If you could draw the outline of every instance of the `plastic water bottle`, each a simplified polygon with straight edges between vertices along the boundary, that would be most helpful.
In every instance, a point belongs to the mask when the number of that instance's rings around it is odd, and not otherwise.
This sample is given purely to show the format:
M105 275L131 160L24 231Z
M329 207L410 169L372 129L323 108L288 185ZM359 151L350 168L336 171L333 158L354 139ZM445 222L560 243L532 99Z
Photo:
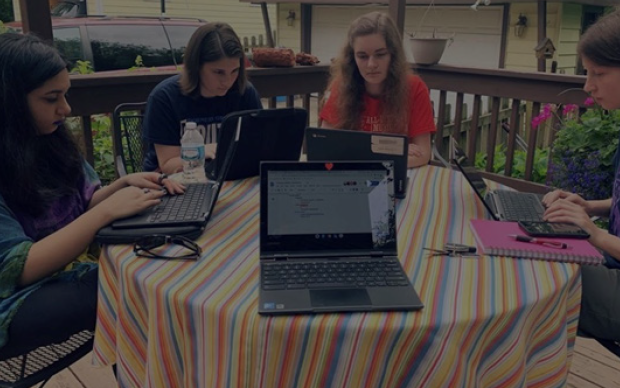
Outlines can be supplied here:
M195 122L187 122L185 125L185 130L181 140L181 156L183 163L183 179L187 181L196 181L198 177L204 174L205 154L205 146L203 137L199 131Z

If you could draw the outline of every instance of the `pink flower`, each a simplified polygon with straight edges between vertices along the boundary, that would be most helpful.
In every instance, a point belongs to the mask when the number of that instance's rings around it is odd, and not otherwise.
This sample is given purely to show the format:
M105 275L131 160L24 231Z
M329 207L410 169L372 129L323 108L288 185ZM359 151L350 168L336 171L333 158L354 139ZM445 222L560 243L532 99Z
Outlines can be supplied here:
M587 106L591 106L595 104L595 102L593 98L592 97L588 97L584 102L584 105Z
M579 107L575 104L565 104L563 108L563 115L567 115L572 112L577 110L578 108Z
M537 129L540 125L542 122L540 115L538 116L533 118L531 124L533 129Z

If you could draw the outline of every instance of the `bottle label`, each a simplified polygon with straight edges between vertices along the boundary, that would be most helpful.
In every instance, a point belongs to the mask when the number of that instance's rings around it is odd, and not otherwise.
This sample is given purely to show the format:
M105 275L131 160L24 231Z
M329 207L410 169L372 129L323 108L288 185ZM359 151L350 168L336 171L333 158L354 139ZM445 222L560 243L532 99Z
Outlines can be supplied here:
M205 149L204 145L188 145L186 146L182 146L181 155L182 159L186 161L199 161L204 160L205 156Z

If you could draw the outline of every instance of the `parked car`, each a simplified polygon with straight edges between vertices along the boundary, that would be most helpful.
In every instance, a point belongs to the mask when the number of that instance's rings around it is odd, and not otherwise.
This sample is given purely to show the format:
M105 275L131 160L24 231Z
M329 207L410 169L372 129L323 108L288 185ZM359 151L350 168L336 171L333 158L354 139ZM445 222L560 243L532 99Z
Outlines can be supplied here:
M70 17L87 16L87 7L86 0L64 0L59 2L51 9L51 17Z
M141 56L144 67L160 67L181 65L185 47L194 31L207 22L201 19L180 18L116 17L92 17L64 18L52 18L52 25L54 40L54 44L69 62L73 64L78 60L89 61L96 72L103 71L127 69L135 66L136 58ZM11 28L21 30L21 22L14 22L6 24Z

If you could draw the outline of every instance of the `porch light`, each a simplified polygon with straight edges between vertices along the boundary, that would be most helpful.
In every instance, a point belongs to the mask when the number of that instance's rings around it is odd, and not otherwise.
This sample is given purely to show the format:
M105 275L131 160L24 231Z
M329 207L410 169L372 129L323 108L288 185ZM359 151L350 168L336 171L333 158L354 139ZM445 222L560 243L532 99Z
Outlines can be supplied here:
M527 26L527 18L524 14L519 14L518 19L515 25L514 26L514 35L517 37L521 37L524 33Z
M296 15L295 11L291 10L289 10L288 15L286 18L288 27L289 26L293 26L296 19Z

